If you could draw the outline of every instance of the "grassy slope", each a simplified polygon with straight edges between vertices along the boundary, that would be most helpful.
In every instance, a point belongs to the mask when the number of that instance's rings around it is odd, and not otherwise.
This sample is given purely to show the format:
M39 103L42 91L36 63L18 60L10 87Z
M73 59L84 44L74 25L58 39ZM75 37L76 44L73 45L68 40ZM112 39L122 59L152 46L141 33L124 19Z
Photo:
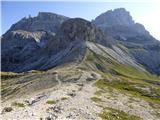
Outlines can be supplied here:
M160 86L158 85L160 82L160 77L149 73L149 72L146 71L146 72L139 70L133 67L128 65L124 65L117 62L116 62L110 58L104 58L104 57L91 52L88 55L86 58L86 63L96 67L98 73L102 75L102 79L96 82L95 85L99 88L104 90L109 88L110 89L115 89L124 94L139 98L144 100L148 102L153 108L158 109L160 106ZM100 115L104 120L107 119L105 115L106 113L106 111L104 109ZM128 117L130 118L123 118L126 119L132 119L132 117ZM112 116L110 113L107 113L108 114ZM137 120L139 119L138 117Z
M103 80L101 80L97 82L97 86L105 87L106 86L113 87L116 89L127 92L138 97L142 97L148 100L149 98L152 102L153 101L160 103L160 86L155 84L160 82L160 77L153 75L148 72L145 72L137 69L133 67L128 65L124 65L119 63L114 62L112 59L102 57L93 53L91 53L86 57L86 61L90 62L90 64L94 64L97 68L97 71L103 76ZM149 91L145 90L146 87L147 89L148 87Z
M122 111L111 108L104 108L102 112L102 113L99 114L100 117L104 120L142 120L142 119L134 115L131 115Z

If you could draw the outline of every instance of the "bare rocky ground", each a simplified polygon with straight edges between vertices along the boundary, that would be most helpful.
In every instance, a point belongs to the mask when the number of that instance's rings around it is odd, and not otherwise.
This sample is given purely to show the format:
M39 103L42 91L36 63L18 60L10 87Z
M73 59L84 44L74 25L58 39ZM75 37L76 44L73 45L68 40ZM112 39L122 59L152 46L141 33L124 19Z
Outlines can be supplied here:
M40 118L45 119L47 119L47 117L58 120L65 120L78 119L76 120L82 119L86 119L93 120L98 119L98 117L96 113L102 109L100 108L94 104L94 102L90 99L93 95L96 89L92 86L93 82L91 82L86 85L73 83L74 84L67 84L55 87L44 92L33 95L30 98L26 96L25 98L15 99L11 101L6 102L2 104L2 108L6 106L10 106L10 103L12 103L15 101L21 103L25 103L26 100L31 101L37 101L31 105L24 105L26 106L21 108L19 107L13 107L13 111L6 113L2 114L1 118L4 120L39 120ZM52 100L57 101L53 104L49 104L45 103L49 100Z
M1 115L1 119L4 120L101 120L101 119L98 114L102 111L103 107L108 107L116 109L121 110L130 114L138 116L145 120L158 120L158 119L154 113L155 112L152 108L148 103L144 101L139 99L133 98L130 96L123 94L120 93L115 90L109 91L111 90L105 91L105 92L96 87L94 84L96 81L83 82L81 81L82 82L72 83L68 83L62 84L60 81L58 85L54 87L34 94L13 99L2 103L2 108L12 106L13 110L10 112L2 112ZM23 103L24 107L16 106L11 105L16 102L19 103ZM94 97L101 99L96 101L90 98L96 98ZM48 102L47 104L47 101L51 101L50 103Z

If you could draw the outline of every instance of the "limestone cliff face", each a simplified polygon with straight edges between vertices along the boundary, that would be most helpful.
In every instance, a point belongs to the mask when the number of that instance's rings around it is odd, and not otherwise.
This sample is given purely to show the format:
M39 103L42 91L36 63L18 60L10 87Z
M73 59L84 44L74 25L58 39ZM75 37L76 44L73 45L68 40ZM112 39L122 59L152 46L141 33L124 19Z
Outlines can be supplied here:
M113 10L110 10L102 14L95 18L95 20L93 22L96 26L100 28L107 34L112 36L117 39L124 40L126 40L130 38L130 37L141 36L146 36L153 39L147 30L145 30L144 26L142 24L136 23L135 23L130 14L130 13L123 8L119 8L112 11Z
M102 26L108 27L118 25L123 25L127 26L132 25L134 24L134 20L133 22L131 15L130 17L130 13L123 8L117 8L119 9L112 10L106 11L108 12L103 13L97 17L96 18L94 21L95 24L99 26L100 26L104 27Z
M55 37L56 40L52 41L50 41L46 47L50 50L55 49L53 50L63 49L67 47L70 43L75 42L82 42L89 41L102 44L105 46L108 46L114 42L110 39L112 38L107 37L103 32L90 22L80 18L73 18L75 19L70 19L64 22L61 26L58 32Z

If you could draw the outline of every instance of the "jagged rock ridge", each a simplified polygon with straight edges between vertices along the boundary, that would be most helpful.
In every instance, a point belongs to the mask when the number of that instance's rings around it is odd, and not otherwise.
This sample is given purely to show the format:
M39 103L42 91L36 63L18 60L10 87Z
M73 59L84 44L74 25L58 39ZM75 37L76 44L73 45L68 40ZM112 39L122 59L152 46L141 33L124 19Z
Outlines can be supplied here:
M129 56L137 62L145 66L146 69L154 73L159 74L159 62L160 56L156 44L160 44L149 33L141 24L135 23L129 13L123 8L118 8L120 9L111 10L97 17L92 23L85 20L79 18L71 19L64 16L51 13L40 12L37 17L24 18L12 26L2 37L2 71L8 71L21 72L30 70L35 69L46 69L54 67L63 63L67 63L67 62L77 60L81 61L85 55L87 48L86 41L112 48L112 46L117 44L121 44L126 47L125 52L127 48L128 57ZM149 49L151 45L153 49ZM78 54L73 53L76 51ZM143 51L139 51L140 48ZM154 55L151 58L150 55Z
M46 12L39 12L39 14L35 17L29 17L27 18L25 17L15 24L12 25L9 31L19 30L23 30L32 32L37 31L44 31L53 32L55 33L63 22L69 19L69 18L64 16L52 13Z

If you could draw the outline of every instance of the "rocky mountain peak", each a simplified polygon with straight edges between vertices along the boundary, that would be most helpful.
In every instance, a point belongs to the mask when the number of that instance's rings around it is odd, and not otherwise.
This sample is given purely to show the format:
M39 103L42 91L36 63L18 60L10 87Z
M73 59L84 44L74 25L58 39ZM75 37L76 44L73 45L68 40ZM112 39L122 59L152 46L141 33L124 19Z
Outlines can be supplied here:
M51 20L62 19L66 19L66 17L62 15L54 14L56 13L46 12L39 12L37 16L38 19L45 20Z
M60 31L57 36L65 42L68 41L69 43L75 41L89 41L103 44L104 45L108 45L112 42L110 41L109 41L106 35L92 23L86 20L79 18L72 18L74 19L70 19L66 21L61 25L60 30Z
M113 37L118 40L129 41L139 43L141 41L143 43L142 41L150 42L151 40L155 40L154 39L150 34L145 28L142 24L136 23L135 23L130 14L126 9L122 8L116 8L118 9L110 10L98 16L93 22L94 24L107 34ZM135 39L135 37L139 37L142 39Z
M63 23L55 36L55 40L50 41L47 46L46 45L47 50L52 51L58 51L66 48L71 44L77 44L84 43L84 45L86 41L95 42L101 44L105 45L103 46L108 46L112 43L110 38L109 40L106 35L103 32L90 22L81 18L73 18L68 20Z
M76 18L74 19L70 19L63 23L60 29L61 31L67 39L72 41L73 40L88 40L90 41L94 39L96 30L96 27L90 22L80 18Z
M102 26L102 25L107 27L108 26L124 25L128 26L129 25L133 25L134 23L134 21L133 21L131 16L130 13L123 8L116 8L118 9L110 10L102 14L97 17L96 18L94 22L97 26L98 25Z
M19 30L23 30L33 32L38 31L42 31L55 32L53 33L57 32L57 31L62 23L68 19L70 18L64 16L53 13L45 12L39 12L37 16L35 17L31 17L30 14L28 18L25 17L16 23L12 25L9 31Z

